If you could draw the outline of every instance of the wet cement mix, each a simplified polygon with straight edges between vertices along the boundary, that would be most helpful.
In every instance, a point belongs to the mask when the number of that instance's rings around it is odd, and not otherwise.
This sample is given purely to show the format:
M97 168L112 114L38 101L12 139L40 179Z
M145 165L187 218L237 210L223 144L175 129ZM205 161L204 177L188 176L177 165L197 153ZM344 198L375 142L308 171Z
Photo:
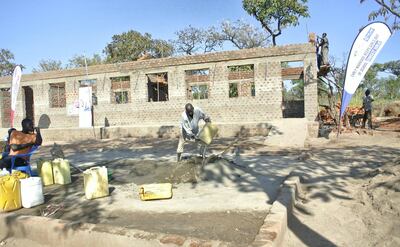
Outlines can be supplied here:
M143 202L143 210L134 210L128 206L138 203L138 186L142 184L157 183L172 183L175 188L182 186L193 188L209 181L215 182L214 184L222 183L221 176L229 180L232 185L238 182L247 174L247 170L226 160L213 158L207 165L201 157L190 157L180 162L168 162L164 161L123 159L112 161L102 164L107 167L110 175L109 181L110 191L109 197L92 200L86 200L84 196L82 172L75 171L72 175L72 183L68 185L53 185L45 187L45 204L29 209L23 209L16 211L17 214L34 215L81 222L99 224L107 224L158 233L176 234L204 239L235 243L235 246L247 246L253 241L267 214L267 209L257 210L225 210L205 211L181 210L175 213L172 205L164 205L167 211L159 210L146 211L146 204L152 207L158 204L163 207L162 203L168 200ZM190 194L192 190L187 190L187 197L196 196ZM212 167L212 170L205 170L204 167ZM201 202L207 204L206 200ZM175 196L170 200L174 200Z

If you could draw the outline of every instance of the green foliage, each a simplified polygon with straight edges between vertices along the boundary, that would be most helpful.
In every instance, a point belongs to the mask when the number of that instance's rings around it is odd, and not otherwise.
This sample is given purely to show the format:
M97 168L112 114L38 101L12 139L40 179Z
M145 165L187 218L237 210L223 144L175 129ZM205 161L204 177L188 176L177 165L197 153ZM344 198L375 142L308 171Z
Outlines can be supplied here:
M112 37L112 41L105 47L104 52L106 55L106 61L111 63L120 62L135 61L143 55L148 54L152 57L158 58L163 57L171 56L173 53L173 46L169 42L159 39L152 39L152 36L148 33L140 34L142 33L132 30L130 31L115 35Z
M276 37L282 34L282 29L291 26L295 26L299 24L299 17L309 17L307 2L307 0L242 0L244 10L250 15L255 17L261 24L264 29L272 36L272 40L274 47L276 44Z
M106 55L106 61L111 63L133 61L137 60L143 53L150 52L152 45L152 36L148 33L142 34L136 31L131 30L121 34L113 35L112 40L109 44L105 47L104 52Z
M117 104L124 104L129 103L128 92L126 91L121 91L117 92L114 92L115 102Z
M48 59L47 60L43 59L44 60L40 60L38 67L39 68L35 68L31 71L34 73L44 72L57 70L61 70L63 69L62 62L58 60Z
M74 68L85 67L85 56L83 55L75 55L74 57L69 60L69 63L66 68ZM98 54L94 54L93 57L86 57L86 62L88 67L89 66L103 64L104 62L100 55Z
M0 76L9 76L13 74L14 68L18 65L14 63L14 56L12 52L6 49L0 49ZM24 66L20 65L23 70Z
M283 96L283 97L285 101L292 100L304 100L304 80L300 79L296 79L298 80L287 80L286 83L284 81Z
M379 5L380 5L379 9L371 12L368 16L369 20L374 20L380 17L383 17L386 22L390 22L392 24L390 24L393 30L399 30L400 28L400 0L386 0L388 1L380 0L375 0L375 2ZM365 2L365 0L360 0L360 4L361 3Z
M191 87L192 91L192 95L193 99L207 99L208 97L208 86L206 85L196 85Z
M229 83L229 98L239 97L237 96L239 96L238 87L238 83Z
M380 70L384 72L390 73L398 77L400 76L400 60L396 60L398 61L392 61L385 63L381 65Z
M170 42L163 40L160 39L156 39L152 41L152 44L150 49L150 53L153 57L158 58L167 57L172 56L174 52L174 48L172 44Z
M228 66L228 70L231 72L247 72L254 71L254 65L252 64L248 65L242 65Z
M372 65L366 74L362 82L359 87L356 91L349 105L356 106L362 106L362 98L364 95L366 89L370 89L371 93L375 99L375 101L391 101L400 99L400 60L395 61L391 61L386 63L380 64L377 63ZM387 76L383 77L379 76L378 72L385 72Z

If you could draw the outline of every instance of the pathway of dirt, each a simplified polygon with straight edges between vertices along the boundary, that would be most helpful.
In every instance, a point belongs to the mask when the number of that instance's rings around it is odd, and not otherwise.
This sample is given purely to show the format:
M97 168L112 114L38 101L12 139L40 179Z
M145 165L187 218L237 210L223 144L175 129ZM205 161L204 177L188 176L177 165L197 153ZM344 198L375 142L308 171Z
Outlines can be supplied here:
M400 246L400 160L400 136L395 133L384 133L374 132L374 135L365 135L349 134L332 141L312 147L305 165L298 166L294 171L302 176L306 193L302 200L297 201L293 215L290 219L289 226L290 230L285 245L290 247L309 246Z

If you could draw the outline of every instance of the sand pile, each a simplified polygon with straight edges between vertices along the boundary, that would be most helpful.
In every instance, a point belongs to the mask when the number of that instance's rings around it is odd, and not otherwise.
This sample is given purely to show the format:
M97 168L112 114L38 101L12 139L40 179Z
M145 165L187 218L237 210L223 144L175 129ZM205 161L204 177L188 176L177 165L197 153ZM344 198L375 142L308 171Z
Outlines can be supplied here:
M366 200L370 203L375 210L382 214L391 214L398 217L400 223L400 159L396 159L395 161L389 162L369 172L368 172L367 176L371 176L363 186L365 187L365 191L363 191L367 196L363 196L362 202L367 203Z
M365 175L366 179L356 196L357 200L362 205L355 208L356 212L362 219L372 236L376 236L374 239L374 246L383 243L387 244L387 246L399 246L400 242L400 157L395 160L387 163L370 171Z

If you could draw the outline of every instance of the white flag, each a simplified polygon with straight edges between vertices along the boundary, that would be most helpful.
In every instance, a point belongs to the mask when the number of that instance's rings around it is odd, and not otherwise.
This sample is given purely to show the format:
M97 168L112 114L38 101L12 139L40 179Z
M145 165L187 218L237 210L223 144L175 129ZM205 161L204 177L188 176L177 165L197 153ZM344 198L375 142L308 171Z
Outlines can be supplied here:
M353 95L360 83L366 73L374 61L376 57L384 45L391 35L390 28L385 23L379 22L375 22L368 25L361 30L354 42L348 58L343 91L340 116L342 116Z
M16 109L16 105L19 89L20 82L22 74L20 66L16 66L13 73L12 83L11 92L11 127L15 126L14 125L14 118Z

